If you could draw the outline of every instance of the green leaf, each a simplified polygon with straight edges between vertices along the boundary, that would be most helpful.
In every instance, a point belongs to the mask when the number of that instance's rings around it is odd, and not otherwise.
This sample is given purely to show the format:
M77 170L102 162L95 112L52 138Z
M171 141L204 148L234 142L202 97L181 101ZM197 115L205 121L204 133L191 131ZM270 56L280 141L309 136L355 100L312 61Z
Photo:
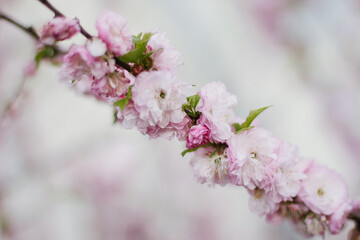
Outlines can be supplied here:
M39 50L39 51L35 57L36 67L39 67L41 60L42 60L47 57L51 58L55 56L56 55L56 51L55 51L54 47L50 46L46 46Z
M140 41L141 39L142 33L139 33L137 36L133 35L132 37L132 41L134 44Z
M199 148L206 147L211 145L210 143L206 143L208 144L201 145L195 148L192 149L188 149L184 150L181 154L183 158L187 153L193 152L199 149Z
M114 111L113 116L113 123L114 125L117 121L118 120L117 115L117 111Z
M195 110L198 103L200 99L200 96L197 94L189 97L187 97L187 100L190 106L193 110Z
M250 127L242 128L241 128L234 133L237 134L242 131L250 130L251 129L255 127L253 126L248 126Z
M232 125L235 129L235 133L236 133L241 130L241 125L238 123L233 123Z
M245 122L240 125L241 129L242 131L242 129L249 128L254 119L261 113L267 109L268 108L272 106L272 105L265 107L250 111L250 112L245 121Z
M132 84L129 88L125 98L118 101L114 103L114 106L116 106L120 107L121 111L123 111L125 107L129 102L129 101L131 98L131 90L133 85Z
M134 49L125 54L125 55L118 57L118 59L126 63L130 63L130 62L134 63L138 63L139 62L138 60L142 57L145 50L141 48L134 48Z
M118 57L118 59L126 63L135 63L141 65L144 61L145 60L150 57L152 53L145 54L147 44L153 34L151 33L146 33L144 34L140 33L139 35L135 36L132 37L132 40L135 45L133 50L130 51L122 56Z

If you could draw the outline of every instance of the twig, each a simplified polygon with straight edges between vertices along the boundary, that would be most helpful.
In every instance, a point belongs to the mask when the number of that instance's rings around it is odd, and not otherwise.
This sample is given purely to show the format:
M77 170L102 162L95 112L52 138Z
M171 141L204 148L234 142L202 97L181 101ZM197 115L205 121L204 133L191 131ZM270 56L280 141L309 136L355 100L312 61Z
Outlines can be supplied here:
M27 33L36 40L39 40L39 36L38 35L34 29L34 28L30 26L31 27L26 27L16 21L8 16L1 12L0 13L0 19L2 19L10 23L19 28Z

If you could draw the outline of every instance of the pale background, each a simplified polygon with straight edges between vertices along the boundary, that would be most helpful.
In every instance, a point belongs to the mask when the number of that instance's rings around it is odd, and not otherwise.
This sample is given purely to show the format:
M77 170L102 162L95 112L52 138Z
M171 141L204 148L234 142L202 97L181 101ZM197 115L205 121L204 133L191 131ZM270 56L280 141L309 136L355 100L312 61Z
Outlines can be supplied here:
M89 97L82 96L58 81L57 68L43 63L35 76L25 81L25 91L10 118L3 122L0 131L0 239L14 239L41 240L154 239L177 240L258 239L277 240L302 239L287 222L274 228L248 210L248 195L244 189L230 186L212 188L196 183L193 179L188 157L183 158L179 155L185 145L176 141L151 140L134 130L126 130L112 123L112 108ZM223 81L230 92L238 96L237 115L245 117L249 110L269 105L275 105L259 117L259 123L283 139L299 146L301 153L337 170L348 181L351 198L359 197L360 131L359 123L360 117L360 5L359 1L327 0L308 1L262 0L251 1L229 0L76 0L52 0L65 15L78 17L83 26L92 34L96 33L94 24L98 15L106 8L119 13L127 18L133 33L160 29L166 32L174 45L182 54L184 62L179 74L183 80L200 87L210 81ZM32 59L35 49L34 42L28 36L0 20L0 111L15 94L22 79L24 66ZM52 17L51 13L35 0L0 0L0 9L23 23L31 24L38 29ZM346 230L343 234L325 239L346 239ZM85 40L78 35L75 40L80 43ZM348 230L353 223L347 223Z

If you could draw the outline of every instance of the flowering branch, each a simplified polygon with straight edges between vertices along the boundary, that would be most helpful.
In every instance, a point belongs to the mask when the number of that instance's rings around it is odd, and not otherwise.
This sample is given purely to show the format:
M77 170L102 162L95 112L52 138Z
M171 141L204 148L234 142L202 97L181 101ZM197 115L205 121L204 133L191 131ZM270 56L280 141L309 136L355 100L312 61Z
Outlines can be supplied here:
M65 17L65 15L63 14L52 5L49 1L45 0L39 0L39 2L40 2L49 9L55 14L55 17ZM116 58L115 60L117 65L129 71L131 70L130 66L124 62ZM79 24L80 28L80 31L82 35L88 39L92 39L93 36L91 35Z
M292 222L297 230L307 236L324 235L327 231L334 235L341 231L347 219L355 220L359 224L360 200L354 201L350 199L345 181L338 173L300 155L297 147L278 138L268 131L252 124L253 120L268 107L251 111L245 119L237 117L232 109L237 103L237 98L227 90L224 84L220 82L208 83L193 96L186 96L185 90L189 85L179 80L176 73L178 68L182 63L179 52L172 46L163 32L131 34L126 19L115 13L108 11L103 12L95 22L99 37L93 37L84 30L76 19L69 19L52 6L47 0L38 0L55 13L55 17L44 26L40 36L40 42L46 44L38 54L38 60L48 60L56 56L51 44L68 39L80 31L87 39L84 45L73 45L59 60L62 64L60 71L61 80L65 82L83 94L90 95L112 106L115 112L115 121L127 128L135 128L152 138L164 137L170 140L175 137L186 143L186 150L181 154L192 153L190 164L193 168L195 179L200 183L205 183L211 186L228 184L245 188L250 196L250 209L259 216L266 216L268 222L278 222L286 219ZM354 234L360 234L360 229L355 229Z

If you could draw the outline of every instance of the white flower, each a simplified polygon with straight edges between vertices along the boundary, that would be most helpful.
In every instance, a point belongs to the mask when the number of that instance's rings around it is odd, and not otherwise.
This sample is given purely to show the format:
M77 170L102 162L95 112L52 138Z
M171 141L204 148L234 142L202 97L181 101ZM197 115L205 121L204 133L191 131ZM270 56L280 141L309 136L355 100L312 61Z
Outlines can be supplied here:
M177 69L182 63L181 58L181 54L171 45L169 40L165 33L161 32L157 32L151 37L147 45L147 47L150 52L155 52L150 56L153 60L153 68L157 70L167 70L176 73Z
M271 195L266 194L264 190L256 188L256 189L248 192L250 193L249 206L250 210L259 216L262 216L266 214L273 214L278 208L278 204Z
M207 183L210 187L217 183L223 185L228 182L228 167L229 161L225 155L221 154L214 153L215 149L208 147L207 148L203 147L198 149L194 154L193 158L190 161L190 165L193 167L195 179L200 183Z
M197 108L202 114L200 118L200 123L207 126L210 131L210 138L219 142L224 142L231 137L232 134L231 125L230 125L234 117L234 113L231 108L238 102L235 96L227 92L225 85L221 82L213 82L205 85L198 93L201 98L201 102Z
M176 77L167 71L154 71L152 72L144 72L138 75L132 90L132 98L134 102L135 108L139 113L140 118L148 123L149 126L157 126L161 128L167 127L169 123L181 123L186 116L185 111L182 111L182 107L187 101L183 91L185 85L182 82L178 81Z
M227 152L230 162L229 173L234 184L241 185L253 190L257 187L262 189L273 181L273 173L272 162L277 160L277 155L275 151L279 144L279 140L277 138L273 137L271 133L261 128L255 127L255 128L234 135L227 141L228 147Z
M314 164L306 173L308 177L303 181L302 188L299 193L300 198L314 213L321 214L330 215L336 211L344 202L348 201L348 192L346 183L340 175L334 171L327 168L318 164Z

